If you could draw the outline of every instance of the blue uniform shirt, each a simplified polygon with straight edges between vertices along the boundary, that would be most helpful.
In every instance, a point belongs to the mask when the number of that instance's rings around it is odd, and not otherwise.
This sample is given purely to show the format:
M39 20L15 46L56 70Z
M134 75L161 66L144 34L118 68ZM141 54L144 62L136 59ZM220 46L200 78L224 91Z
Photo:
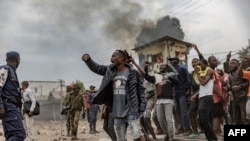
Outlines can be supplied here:
M14 68L11 66L7 64L8 65L0 66L0 109L3 108L3 101L6 99L8 99L12 101L12 102L17 104L21 99L21 95L19 82Z

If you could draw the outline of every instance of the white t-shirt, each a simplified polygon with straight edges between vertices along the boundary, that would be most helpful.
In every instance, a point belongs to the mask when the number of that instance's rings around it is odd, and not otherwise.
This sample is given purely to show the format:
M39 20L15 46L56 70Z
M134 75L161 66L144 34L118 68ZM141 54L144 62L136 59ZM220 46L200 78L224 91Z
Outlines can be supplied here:
M214 80L215 79L210 79L207 83L207 84L203 86L204 85L200 85L199 94L199 98L206 96L210 96L209 95L211 96L213 94Z

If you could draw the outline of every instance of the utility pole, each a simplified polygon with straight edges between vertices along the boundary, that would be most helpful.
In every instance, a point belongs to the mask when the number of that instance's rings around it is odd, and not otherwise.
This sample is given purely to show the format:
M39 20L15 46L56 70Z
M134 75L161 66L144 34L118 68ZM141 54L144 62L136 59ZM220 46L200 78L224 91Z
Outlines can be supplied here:
M63 79L59 79L60 85L60 93L61 97L60 102L60 111L62 111L62 106L63 108L62 104L63 98L63 88L64 84L63 86L64 80ZM61 123L61 128L60 139L62 139L62 123L63 121L62 116L60 113Z
M43 95L43 88L42 84L40 85L41 89L41 95Z

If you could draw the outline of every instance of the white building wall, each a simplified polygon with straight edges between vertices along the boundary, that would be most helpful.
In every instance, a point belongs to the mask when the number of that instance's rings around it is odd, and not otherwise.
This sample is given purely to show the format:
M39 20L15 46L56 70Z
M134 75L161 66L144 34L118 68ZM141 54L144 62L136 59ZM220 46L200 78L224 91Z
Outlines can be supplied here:
M36 96L43 95L47 95L45 96L49 95L50 91L57 90L55 91L60 91L61 89L61 85L60 81L28 81L29 83L29 88L34 92ZM62 91L65 91L65 86L63 83L62 87Z

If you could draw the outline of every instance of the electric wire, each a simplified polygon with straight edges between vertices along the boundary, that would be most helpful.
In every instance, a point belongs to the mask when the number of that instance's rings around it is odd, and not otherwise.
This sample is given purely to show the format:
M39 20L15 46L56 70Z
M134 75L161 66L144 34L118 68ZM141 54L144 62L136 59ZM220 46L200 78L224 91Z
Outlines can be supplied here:
M173 14L178 13L182 11L195 5L199 3L201 1L199 0L198 0L194 2L189 5L188 5L185 7L179 10L175 10L175 11L169 13L169 14Z
M195 11L205 6L214 0L210 0L208 1L207 2L202 4L198 6L193 9L190 10L190 11L183 14L178 17L180 18L190 14Z
M172 13L182 7L193 1L194 0L190 0L188 1L187 1L183 3L178 6L177 6L169 11L168 13Z
M204 56L210 55L219 54L229 53L230 51L225 51L221 52L211 53L201 54ZM191 56L187 56L190 57L195 57L199 55L189 55ZM234 50L232 51L230 52L238 52L240 50Z

